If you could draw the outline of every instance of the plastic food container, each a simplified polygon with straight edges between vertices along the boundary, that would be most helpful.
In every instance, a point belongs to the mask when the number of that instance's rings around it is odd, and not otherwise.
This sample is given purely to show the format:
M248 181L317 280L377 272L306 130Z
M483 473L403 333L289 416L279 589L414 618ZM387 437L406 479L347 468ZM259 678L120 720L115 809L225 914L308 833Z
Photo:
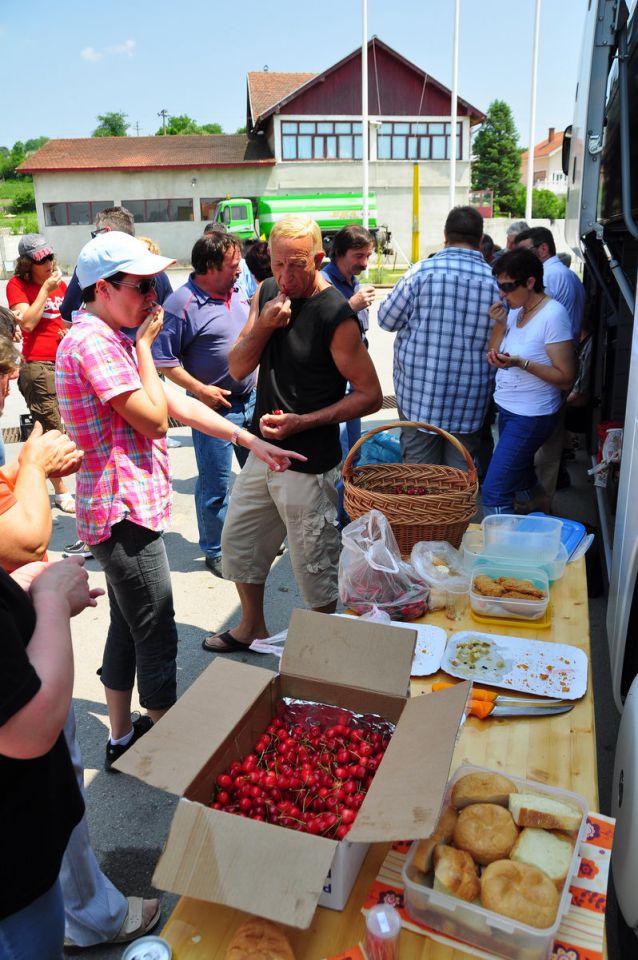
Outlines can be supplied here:
M527 556L532 557L537 561L552 561L558 554L561 541L562 521L553 517L529 515L525 516L502 514L485 517L481 525L484 535L485 553L494 556L516 559Z
M543 618L549 602L549 580L544 570L539 567L524 566L505 561L498 561L485 558L475 561L471 570L470 603L472 610L482 617L502 617L512 619L533 621ZM528 600L513 598L491 597L478 593L475 589L475 578L479 575L485 575L493 579L504 577L531 581L533 585L543 591L543 599L534 599Z
M509 569L514 564L538 568L545 571L550 584L562 577L568 561L568 552L565 546L561 541L557 555L550 561L538 561L531 550L524 546L524 552L516 558L507 558L486 553L483 530L467 530L464 536L461 545L463 567L469 574L475 561L480 558L484 559L488 557L497 561L506 561Z
M571 901L570 884L578 873L580 862L580 847L586 831L588 807L584 798L577 794L512 776L505 771L486 771L486 768L464 765L457 769L448 785L444 805L448 802L452 786L461 776L472 772L497 772L510 778L521 792L537 793L570 803L580 809L583 815L566 881L563 888L555 922L549 928L535 928L488 910L477 904L468 902L432 889L433 874L424 875L411 865L418 842L412 845L402 871L405 894L405 906L408 913L416 920L434 929L478 947L489 953L512 960L546 960L551 956L553 945L561 920Z

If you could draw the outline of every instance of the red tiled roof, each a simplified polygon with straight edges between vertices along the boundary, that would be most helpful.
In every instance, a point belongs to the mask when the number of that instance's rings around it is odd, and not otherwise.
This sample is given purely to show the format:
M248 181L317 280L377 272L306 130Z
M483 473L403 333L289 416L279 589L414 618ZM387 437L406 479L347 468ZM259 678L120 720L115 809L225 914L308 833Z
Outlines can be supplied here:
M123 170L177 168L202 168L211 167L273 165L274 160L264 136L252 141L244 135L213 135L125 137L66 139L51 139L19 165L19 172L31 173L74 171Z
M534 149L534 158L538 159L549 156L557 151L562 149L562 145L564 137L564 132L559 132L554 134L551 140L547 138L537 144ZM528 150L522 152L521 157L522 161L526 161L528 156Z
M261 72L249 72L247 76L249 102L252 121L254 125L261 115L308 81L314 78L318 74L305 72L278 72L265 71Z

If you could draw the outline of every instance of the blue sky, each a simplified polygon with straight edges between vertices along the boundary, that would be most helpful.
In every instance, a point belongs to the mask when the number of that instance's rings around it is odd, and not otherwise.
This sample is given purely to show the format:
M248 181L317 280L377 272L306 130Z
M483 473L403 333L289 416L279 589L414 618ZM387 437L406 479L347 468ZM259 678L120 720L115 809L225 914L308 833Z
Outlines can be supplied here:
M52 5L31 6L0 0L0 54L5 85L0 118L0 146L37 136L62 137L90 136L98 114L122 109L133 126L129 133L154 134L160 125L159 110L190 115L199 123L218 121L228 133L245 123L247 71L268 68L274 71L322 71L361 44L361 0L328 0L303 4L298 0L176 0L104 0L100 3L60 0ZM461 0L459 95L484 111L492 99L503 99L511 105L523 147L528 140L534 0ZM571 120L587 0L543 0L535 143L544 138L550 125L562 130ZM444 84L451 87L453 0L368 0L369 35L374 34Z

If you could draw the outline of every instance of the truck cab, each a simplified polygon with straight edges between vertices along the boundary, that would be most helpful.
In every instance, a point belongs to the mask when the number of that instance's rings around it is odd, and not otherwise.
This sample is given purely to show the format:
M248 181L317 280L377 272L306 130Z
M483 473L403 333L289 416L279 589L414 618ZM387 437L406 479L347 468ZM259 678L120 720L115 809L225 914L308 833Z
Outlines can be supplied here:
M255 227L253 200L246 198L222 199L217 206L213 222L223 224L229 232L236 236L242 241L258 238Z

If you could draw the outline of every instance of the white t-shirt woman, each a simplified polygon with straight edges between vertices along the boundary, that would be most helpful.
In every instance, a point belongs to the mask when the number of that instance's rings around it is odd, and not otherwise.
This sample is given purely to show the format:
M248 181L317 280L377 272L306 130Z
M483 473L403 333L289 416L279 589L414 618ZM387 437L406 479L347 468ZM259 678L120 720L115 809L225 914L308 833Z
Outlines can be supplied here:
M522 308L511 310L507 320L507 330L499 349L499 354L508 354L530 363L541 364L551 367L552 362L545 348L547 344L561 343L572 340L570 317L563 306L555 300L548 299L542 307L521 328L517 324ZM494 397L496 404L504 409L522 416L541 416L556 412L562 404L562 393L560 388L547 382L520 366L513 366L497 370Z

